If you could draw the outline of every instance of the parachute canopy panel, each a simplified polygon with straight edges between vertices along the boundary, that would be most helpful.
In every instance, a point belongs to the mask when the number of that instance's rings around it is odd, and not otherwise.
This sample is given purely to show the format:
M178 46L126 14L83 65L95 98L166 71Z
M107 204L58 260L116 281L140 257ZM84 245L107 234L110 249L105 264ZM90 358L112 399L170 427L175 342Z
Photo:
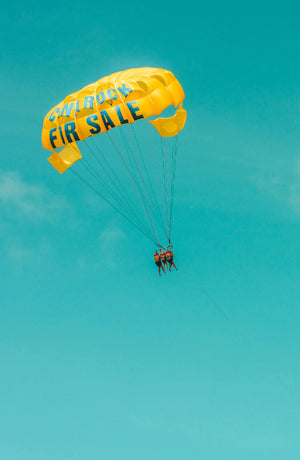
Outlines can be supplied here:
M163 137L175 136L183 128L186 117L186 111L180 107L185 97L182 87L171 71L162 69L145 67L118 72L103 78L66 97L63 101L50 110L44 120L42 135L42 142L45 149L52 150L85 139L96 134L103 133L113 128L126 124L131 124L138 120L160 115L165 109L172 105L176 108L180 106L174 117L150 120L153 125Z
M77 161L82 158L82 156L76 144L75 143L65 146L60 152L54 151L48 160L57 171L61 173L65 172L67 169Z
M187 114L185 109L180 107L176 112L174 116L167 118L159 118L159 117L154 120L148 120L156 129L162 137L172 137L177 135L183 128L185 124Z

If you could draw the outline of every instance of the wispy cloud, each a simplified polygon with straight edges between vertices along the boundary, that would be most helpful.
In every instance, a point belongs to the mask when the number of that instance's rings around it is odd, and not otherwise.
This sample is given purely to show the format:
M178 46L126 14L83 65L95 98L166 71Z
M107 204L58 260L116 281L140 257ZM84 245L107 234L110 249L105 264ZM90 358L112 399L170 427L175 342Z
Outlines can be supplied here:
M53 252L53 247L50 240L49 240L43 235L32 240L26 236L25 238L23 234L13 232L13 225L10 230L4 236L1 242L3 242L2 254L8 257L13 266L17 268L32 267L44 264L46 260L48 264L52 262Z
M7 209L9 213L17 213L28 218L50 222L54 220L56 215L66 208L67 204L65 199L54 195L41 185L31 184L23 180L19 173L15 172L5 172L0 170L0 204Z
M265 173L258 174L251 176L251 180L255 185L258 191L266 195L270 198L280 203L296 215L300 215L300 157L291 165L292 167L289 172L285 172L279 171L275 174Z
M11 246L7 248L8 255L12 258L19 261L23 261L25 259L31 258L33 254L33 251L28 248L22 247Z
M289 189L289 204L292 210L299 215L300 215L300 183L292 185L291 185Z
M105 263L111 268L116 268L117 264L117 261L120 256L119 254L122 250L122 246L127 238L125 233L116 224L112 224L100 234L99 238L102 256L105 260Z
M40 230L42 225L46 224L49 232L50 225L54 230L56 226L60 225L63 217L64 225L74 224L74 217L72 208L65 198L54 194L53 192L42 185L30 183L24 180L19 172L7 172L0 170L0 214L1 218L0 225L0 248L3 254L5 254L16 267L21 267L34 264L38 264L53 254L53 247L51 247L51 238L47 240L47 232Z
M122 229L115 226L111 226L104 230L99 237L102 245L104 247L108 247L111 249L117 246L120 242L125 240L126 236Z
M299 177L300 179L300 155L296 161L296 173Z
M123 256L124 244L126 244L127 236L119 226L117 222L114 221L98 236L98 245L94 249L94 254L96 257L81 255L78 259L78 263L81 268L85 270L97 269L100 265L104 265L111 270L115 270Z

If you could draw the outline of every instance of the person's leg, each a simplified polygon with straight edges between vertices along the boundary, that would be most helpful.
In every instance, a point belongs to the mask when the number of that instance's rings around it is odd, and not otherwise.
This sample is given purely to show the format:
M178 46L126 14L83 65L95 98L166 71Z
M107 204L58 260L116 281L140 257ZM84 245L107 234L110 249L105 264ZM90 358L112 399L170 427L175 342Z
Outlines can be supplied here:
M178 270L174 262L175 261L172 261L172 265L174 265L175 269Z

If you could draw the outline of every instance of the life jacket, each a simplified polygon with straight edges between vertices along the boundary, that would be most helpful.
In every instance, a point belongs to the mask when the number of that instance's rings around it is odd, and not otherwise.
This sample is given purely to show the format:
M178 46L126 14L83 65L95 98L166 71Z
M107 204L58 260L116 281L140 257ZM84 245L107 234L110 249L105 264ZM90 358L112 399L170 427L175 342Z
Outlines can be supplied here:
M166 261L166 253L161 253L160 256L162 261Z
M169 251L167 251L166 254L166 259L168 260L172 260L173 258L173 253Z
M154 253L154 258L155 262L159 262L160 260L160 256L157 252L155 255Z

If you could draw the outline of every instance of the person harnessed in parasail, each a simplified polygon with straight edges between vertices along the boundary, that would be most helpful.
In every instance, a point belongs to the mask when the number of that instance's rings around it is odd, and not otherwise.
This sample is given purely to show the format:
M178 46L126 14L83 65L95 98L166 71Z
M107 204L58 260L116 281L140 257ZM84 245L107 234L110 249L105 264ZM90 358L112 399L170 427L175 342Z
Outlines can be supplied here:
M168 268L167 260L166 257L166 253L164 252L163 251L160 255L161 261L163 265L163 268L166 268L164 269Z
M172 251L168 249L165 254L166 258L166 260L169 264L169 271L171 271L172 264L174 266L177 271L177 268L173 260L174 255Z
M177 268L173 260L174 256L174 255L172 251L172 245L170 245L166 247L159 247L154 255L154 259L157 266L158 266L159 274L161 277L161 267L165 274L166 273L165 269L169 269L170 272L171 270L172 265L173 265L177 271ZM165 252L161 251L165 250Z
M166 273L164 266L163 267L161 259L160 254L159 255L157 251L154 255L155 264L157 265L159 273L159 276L161 276L161 269Z

